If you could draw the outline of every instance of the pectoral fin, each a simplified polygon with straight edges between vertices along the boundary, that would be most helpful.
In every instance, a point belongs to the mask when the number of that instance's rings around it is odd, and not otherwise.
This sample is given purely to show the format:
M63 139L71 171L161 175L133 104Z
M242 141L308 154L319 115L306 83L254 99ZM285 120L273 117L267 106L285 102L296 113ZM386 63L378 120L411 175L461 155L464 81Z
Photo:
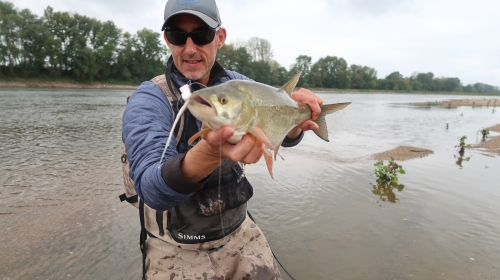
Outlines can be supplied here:
M188 143L189 144L190 144L196 140L196 139L205 135L210 131L212 130L209 128L205 128L199 131L199 132L195 134L191 137L189 138Z

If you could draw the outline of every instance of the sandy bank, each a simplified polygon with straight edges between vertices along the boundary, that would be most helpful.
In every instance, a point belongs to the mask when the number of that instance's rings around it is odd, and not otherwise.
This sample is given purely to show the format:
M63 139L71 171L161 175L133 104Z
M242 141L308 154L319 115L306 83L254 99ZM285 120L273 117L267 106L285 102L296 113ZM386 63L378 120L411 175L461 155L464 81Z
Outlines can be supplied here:
M396 160L401 161L407 160L415 158L421 158L433 153L433 151L428 149L421 148L409 146L399 146L397 148L383 152L374 154L373 153L372 158L378 161L381 160L388 160L392 159Z
M500 98L484 98L482 99L465 99L451 100L447 100L432 102L427 102L411 103L411 105L431 107L431 106L436 107L454 108L456 107L463 106L480 107L484 106L488 107L490 106L495 107L500 106Z
M498 132L500 133L500 124L499 124L492 126L486 129L490 129L488 130Z
M472 148L480 149L487 152L500 155L500 136L489 136L481 143L473 146ZM486 128L491 131L500 132L500 124L499 124Z
M46 82L38 81L27 80L25 81L0 81L0 88L4 87L4 88L8 87L33 88L70 88L93 89L135 89L138 87L136 86L125 85L105 84L97 82L86 84L75 83L65 82L56 82L44 81Z

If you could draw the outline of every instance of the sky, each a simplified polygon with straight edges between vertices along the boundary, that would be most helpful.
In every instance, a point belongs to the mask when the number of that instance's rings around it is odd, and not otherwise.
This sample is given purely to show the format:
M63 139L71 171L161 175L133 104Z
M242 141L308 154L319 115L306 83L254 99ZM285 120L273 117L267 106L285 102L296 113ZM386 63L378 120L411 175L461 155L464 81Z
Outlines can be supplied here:
M380 79L396 71L408 78L415 72L433 72L435 77L458 77L464 85L480 82L500 87L500 1L486 0L301 0L217 0L223 26L228 30L227 42L232 43L254 37L267 39L272 45L275 60L288 70L299 55L310 55L313 63L322 57L335 56L344 58L349 65L354 64L372 67L377 70ZM103 21L111 20L124 31L133 32L145 28L160 32L166 0L84 0L10 0L17 8L30 10L40 16L48 5L56 11L67 11L84 15Z

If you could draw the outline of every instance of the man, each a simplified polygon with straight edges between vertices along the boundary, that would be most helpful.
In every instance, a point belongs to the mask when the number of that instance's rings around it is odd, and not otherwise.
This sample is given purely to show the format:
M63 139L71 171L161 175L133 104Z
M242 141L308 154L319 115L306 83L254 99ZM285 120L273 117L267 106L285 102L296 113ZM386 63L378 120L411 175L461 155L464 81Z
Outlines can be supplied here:
M208 133L191 148L186 141L201 129L201 123L186 110L181 127L173 127L174 113L182 104L177 89L188 83L194 87L216 85L232 79L249 79L235 72L224 70L215 60L217 52L224 44L226 37L226 29L222 27L219 12L214 0L186 1L168 0L165 7L163 24L164 38L172 54L167 63L165 74L143 84L131 95L123 117L123 137L130 165L130 174L140 199L141 225L142 229L141 240L144 257L145 279L281 279L270 249L261 231L247 216L247 202L253 194L253 189L244 175L241 165L257 163L263 155L264 145L248 133L236 145L226 142L235 131L229 126ZM310 91L302 89L291 96L296 102L310 105L314 120L319 114L322 100ZM288 147L298 144L302 138L304 130L317 129L317 124L312 121L306 121L290 131L282 145ZM169 133L174 133L176 140L167 148L164 161L159 163Z

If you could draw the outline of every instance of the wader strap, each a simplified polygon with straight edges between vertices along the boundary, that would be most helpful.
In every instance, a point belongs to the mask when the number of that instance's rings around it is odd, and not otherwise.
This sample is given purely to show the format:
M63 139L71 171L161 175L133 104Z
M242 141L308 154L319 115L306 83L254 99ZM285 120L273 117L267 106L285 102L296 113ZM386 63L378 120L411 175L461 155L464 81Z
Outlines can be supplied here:
M165 235L163 227L163 211L158 211L157 209L156 214L156 220L159 230L159 234L162 238Z
M138 201L138 195L130 196L132 197L127 197L125 193L124 193L119 196L121 202L126 201L130 203L137 203Z
M273 256L276 260L278 263L287 274L292 280L295 280L295 278L291 276L291 275L284 267L279 261L276 256L272 250L271 248L271 251L273 255ZM248 210L247 209L247 213L250 219L256 224L257 224L253 218Z
M144 216L144 202L141 199L139 202L140 225L141 223L140 242L140 246L143 257L143 275L142 280L146 280L146 244L145 244L147 236L147 232L145 227Z

